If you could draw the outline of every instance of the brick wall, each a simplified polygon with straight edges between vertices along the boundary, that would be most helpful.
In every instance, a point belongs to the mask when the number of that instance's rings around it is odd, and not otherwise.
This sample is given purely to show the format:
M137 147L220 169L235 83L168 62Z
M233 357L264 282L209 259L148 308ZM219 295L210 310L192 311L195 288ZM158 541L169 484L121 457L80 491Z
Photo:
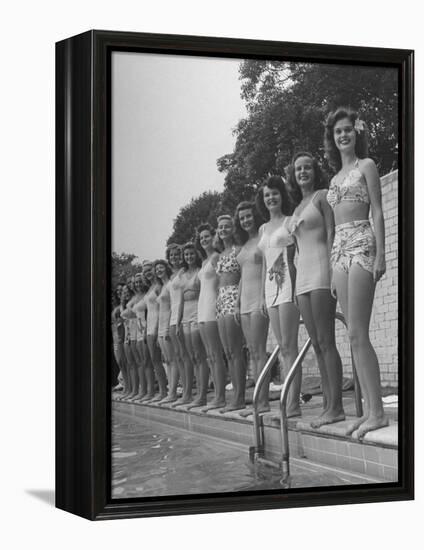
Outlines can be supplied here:
M398 228L398 172L394 171L381 178L382 196L382 202L385 222L386 248L386 258L387 270L385 275L377 285L370 325L370 336L378 357L383 385L397 386L398 378ZM342 359L345 376L351 376L351 368L350 349L345 329L341 322L336 321L336 336L338 349ZM303 365L303 375L318 375L315 357L310 349ZM307 337L305 329L300 327L299 349ZM270 352L275 345L275 340L270 329L268 348Z

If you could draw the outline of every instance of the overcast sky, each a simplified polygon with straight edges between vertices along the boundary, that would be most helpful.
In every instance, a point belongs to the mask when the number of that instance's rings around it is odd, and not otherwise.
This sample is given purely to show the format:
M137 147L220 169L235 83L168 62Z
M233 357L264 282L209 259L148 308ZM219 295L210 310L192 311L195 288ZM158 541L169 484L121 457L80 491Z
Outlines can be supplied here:
M112 58L112 251L134 253L141 259L153 259L164 257L165 242L171 233L173 221L182 206L206 190L223 190L224 175L217 171L216 161L219 157L233 151L234 139L232 132L239 119L247 115L241 97L238 71L240 60L168 55L114 52Z

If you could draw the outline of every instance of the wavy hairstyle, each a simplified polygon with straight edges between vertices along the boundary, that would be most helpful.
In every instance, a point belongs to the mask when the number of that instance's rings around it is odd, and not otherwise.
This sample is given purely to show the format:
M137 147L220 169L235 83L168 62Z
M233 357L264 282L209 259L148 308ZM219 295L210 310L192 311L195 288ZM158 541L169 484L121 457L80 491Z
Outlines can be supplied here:
M341 160L340 153L336 146L334 139L334 126L340 119L348 118L354 127L359 118L357 112L347 107L339 107L328 115L325 123L324 140L324 145L327 159L331 167L337 172L341 169L342 165ZM359 131L355 129L356 134L355 153L358 158L366 158L368 155L368 129L365 123L362 120L363 124L363 129Z
M249 236L248 232L242 229L240 222L239 215L240 211L245 210L251 210L253 215L254 223L256 231L257 231L264 221L258 211L254 202L243 201L237 205L234 215L234 219L235 231L236 237L241 244L245 244L248 240Z
M222 252L225 248L225 246L223 241L219 236L217 231L215 237L214 241L214 245L215 249L219 252ZM226 219L231 222L235 230L235 225L234 220L231 215L227 214L222 214L217 217L217 225L218 223L218 226L220 221ZM235 231L233 238L235 244L237 241Z
M137 280L141 279L141 283L142 282L140 291L145 294L148 290L150 285L144 276L142 272L139 272L135 274L134 279L134 287L135 289L135 284Z
M215 229L208 223L206 222L201 224L196 228L195 235L195 243L196 249L200 255L203 259L206 259L207 255L205 251L200 244L200 233L203 231L209 231L212 237L215 237L216 233ZM213 247L214 245L215 239L213 239Z
M255 202L259 212L265 221L269 221L270 217L270 214L264 202L263 194L265 186L271 189L275 189L279 191L281 198L281 212L287 216L292 214L294 208L284 180L282 176L272 175L262 184L257 193Z
M307 157L311 159L314 173L314 191L321 189L328 189L328 181L318 162L311 153L304 151L300 151L294 155L288 169L288 178L287 185L290 198L294 205L297 206L302 199L302 193L299 185L297 182L295 172L295 163L298 158L303 157Z
M194 250L196 259L196 265L197 267L201 267L202 261L198 251L194 242L190 241L188 241L188 242L184 244L182 248L183 254L183 265L185 269L188 269L188 265L184 258L184 254L186 250L190 249Z
M178 249L180 253L182 262L183 260L183 258L182 245L180 245L176 243L170 243L166 248L166 258L171 268L173 267L171 262L170 259L170 254L172 250ZM180 268L182 265L181 263L181 265Z
M153 262L153 267L155 276L155 280L161 284L163 284L162 280L157 277L156 274L156 269L157 265L163 265L165 268L166 273L168 278L170 278L172 274L172 270L170 266L166 260L162 259L158 259Z

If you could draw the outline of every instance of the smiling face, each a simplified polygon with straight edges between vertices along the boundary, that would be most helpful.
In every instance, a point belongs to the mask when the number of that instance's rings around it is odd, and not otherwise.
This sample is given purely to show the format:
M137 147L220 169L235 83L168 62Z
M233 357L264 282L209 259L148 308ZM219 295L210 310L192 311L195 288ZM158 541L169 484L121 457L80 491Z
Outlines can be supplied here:
M234 226L232 220L228 218L222 218L218 223L217 232L219 237L223 240L228 239L228 238L233 236L234 232Z
M158 263L155 267L155 273L158 278L161 279L166 276L166 270L165 266L162 263Z
M137 275L139 276L135 276L134 285L135 291L140 293L143 285L143 281L141 275Z
M153 269L153 265L149 263L145 264L144 263L142 271L145 278L150 282L153 280L154 276Z
M184 251L184 259L187 264L189 267L197 265L196 264L196 253L194 249L194 248L189 247L191 248L186 248Z
M294 167L295 178L297 183L301 189L313 189L315 182L315 175L313 165L313 160L308 156L300 156L295 160Z
M201 247L205 250L209 248L212 244L213 238L211 231L207 229L205 229L200 232L199 237L199 242Z
M273 188L269 188L266 184L263 189L263 196L265 207L270 211L281 211L282 200L281 195L278 189Z
M169 261L172 266L177 268L181 266L182 262L182 256L181 251L179 248L175 247L170 250L169 255Z
M337 148L340 152L348 152L355 149L356 139L356 133L353 125L350 119L346 117L339 120L335 123L333 130L333 135L335 144Z
M239 219L240 225L241 228L248 233L255 229L255 222L253 212L251 208L246 208L248 209L243 209L238 212Z

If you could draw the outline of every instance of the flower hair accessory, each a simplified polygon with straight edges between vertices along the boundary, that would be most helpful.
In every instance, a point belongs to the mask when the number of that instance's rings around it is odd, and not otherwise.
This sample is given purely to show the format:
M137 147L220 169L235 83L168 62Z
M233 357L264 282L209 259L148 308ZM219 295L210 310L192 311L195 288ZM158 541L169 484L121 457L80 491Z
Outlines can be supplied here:
M354 125L354 128L357 133L361 133L360 132L365 130L365 126L364 121L357 118Z

